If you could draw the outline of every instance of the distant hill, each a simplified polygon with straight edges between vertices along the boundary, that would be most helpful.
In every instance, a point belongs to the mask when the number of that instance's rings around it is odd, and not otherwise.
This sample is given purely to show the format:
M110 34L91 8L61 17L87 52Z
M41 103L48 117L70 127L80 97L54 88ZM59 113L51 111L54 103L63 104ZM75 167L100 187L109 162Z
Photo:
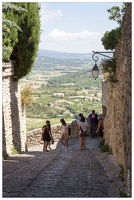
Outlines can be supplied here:
M38 56L45 57L55 58L64 59L92 59L92 57L93 53L71 53L61 52L53 51L49 50L39 49L38 54Z

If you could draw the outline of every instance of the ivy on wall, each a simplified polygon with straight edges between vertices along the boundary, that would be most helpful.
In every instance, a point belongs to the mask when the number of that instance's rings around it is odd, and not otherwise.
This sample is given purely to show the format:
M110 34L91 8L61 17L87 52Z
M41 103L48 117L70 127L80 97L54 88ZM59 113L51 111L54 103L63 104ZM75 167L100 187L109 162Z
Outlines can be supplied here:
M115 80L116 65L116 60L113 58L109 59L102 59L101 64L100 62L100 66L102 69L102 73L105 79L109 80L109 82L117 82L116 78Z

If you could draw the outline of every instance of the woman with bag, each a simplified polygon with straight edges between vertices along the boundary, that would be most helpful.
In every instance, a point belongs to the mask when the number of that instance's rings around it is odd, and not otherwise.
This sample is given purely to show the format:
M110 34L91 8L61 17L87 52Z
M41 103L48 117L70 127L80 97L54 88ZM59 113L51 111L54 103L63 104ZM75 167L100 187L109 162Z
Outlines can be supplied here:
M86 121L84 116L82 116L80 121L78 125L78 131L80 139L80 148L81 150L85 150L86 148L86 138L88 130L88 125L87 121Z
M41 140L45 141L44 142L43 147L43 151L47 151L45 152L49 151L47 149L48 145L50 150L51 150L50 143L50 142L53 137L52 138L51 128L50 121L47 120L46 123L47 124L42 127L42 133Z
M64 121L66 120L62 119L60 120L61 124L61 136L60 141L63 145L63 147L66 147L66 152L68 149L68 141L69 137L68 130L68 124Z

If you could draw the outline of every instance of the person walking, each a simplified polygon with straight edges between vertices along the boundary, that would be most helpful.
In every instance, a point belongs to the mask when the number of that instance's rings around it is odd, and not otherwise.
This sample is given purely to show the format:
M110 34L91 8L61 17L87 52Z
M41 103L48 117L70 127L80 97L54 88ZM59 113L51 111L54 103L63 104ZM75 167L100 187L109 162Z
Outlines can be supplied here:
M98 125L98 114L95 113L95 110L92 110L92 113L88 116L90 120L90 134L93 139L95 137L95 133Z
M68 129L68 125L65 121L64 119L60 119L61 125L61 137L59 141L63 144L63 147L66 147L66 152L68 149L68 142L69 136Z
M83 114L81 113L80 112L79 117L77 121L77 131L78 129L79 126L78 126L80 122L82 117L83 117ZM85 121L87 122L86 118Z
M81 117L83 117L83 114L81 113L79 113L79 117L77 121L77 131L78 133L79 126L80 120L81 122Z
M79 123L81 122L81 118L84 117L82 113L79 113L79 117L77 121L77 133L80 134ZM87 136L89 136L89 132L88 130ZM85 117L85 122L87 122L88 123L86 119ZM89 130L89 126L88 124L88 128Z
M87 121L86 121L84 116L82 116L80 121L78 125L78 132L80 140L80 148L81 150L85 150L86 148L86 138L88 130L88 125Z
M50 121L48 119L46 122L46 126L45 124L42 128L42 137L41 138L44 142L43 147L43 151L47 152L48 151L47 146L51 151L50 142L52 138L51 127Z
M104 128L103 123L102 115L99 115L98 119L99 117L98 129L97 127L96 134L98 131L100 138L101 141L103 138L103 132Z

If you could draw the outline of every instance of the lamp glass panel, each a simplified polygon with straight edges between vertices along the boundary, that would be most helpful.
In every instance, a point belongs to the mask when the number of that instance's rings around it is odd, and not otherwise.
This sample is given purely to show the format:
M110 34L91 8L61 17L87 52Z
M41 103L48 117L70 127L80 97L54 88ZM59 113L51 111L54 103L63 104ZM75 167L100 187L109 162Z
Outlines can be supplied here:
M92 77L96 79L97 77L98 79L99 70L100 69L92 69Z

